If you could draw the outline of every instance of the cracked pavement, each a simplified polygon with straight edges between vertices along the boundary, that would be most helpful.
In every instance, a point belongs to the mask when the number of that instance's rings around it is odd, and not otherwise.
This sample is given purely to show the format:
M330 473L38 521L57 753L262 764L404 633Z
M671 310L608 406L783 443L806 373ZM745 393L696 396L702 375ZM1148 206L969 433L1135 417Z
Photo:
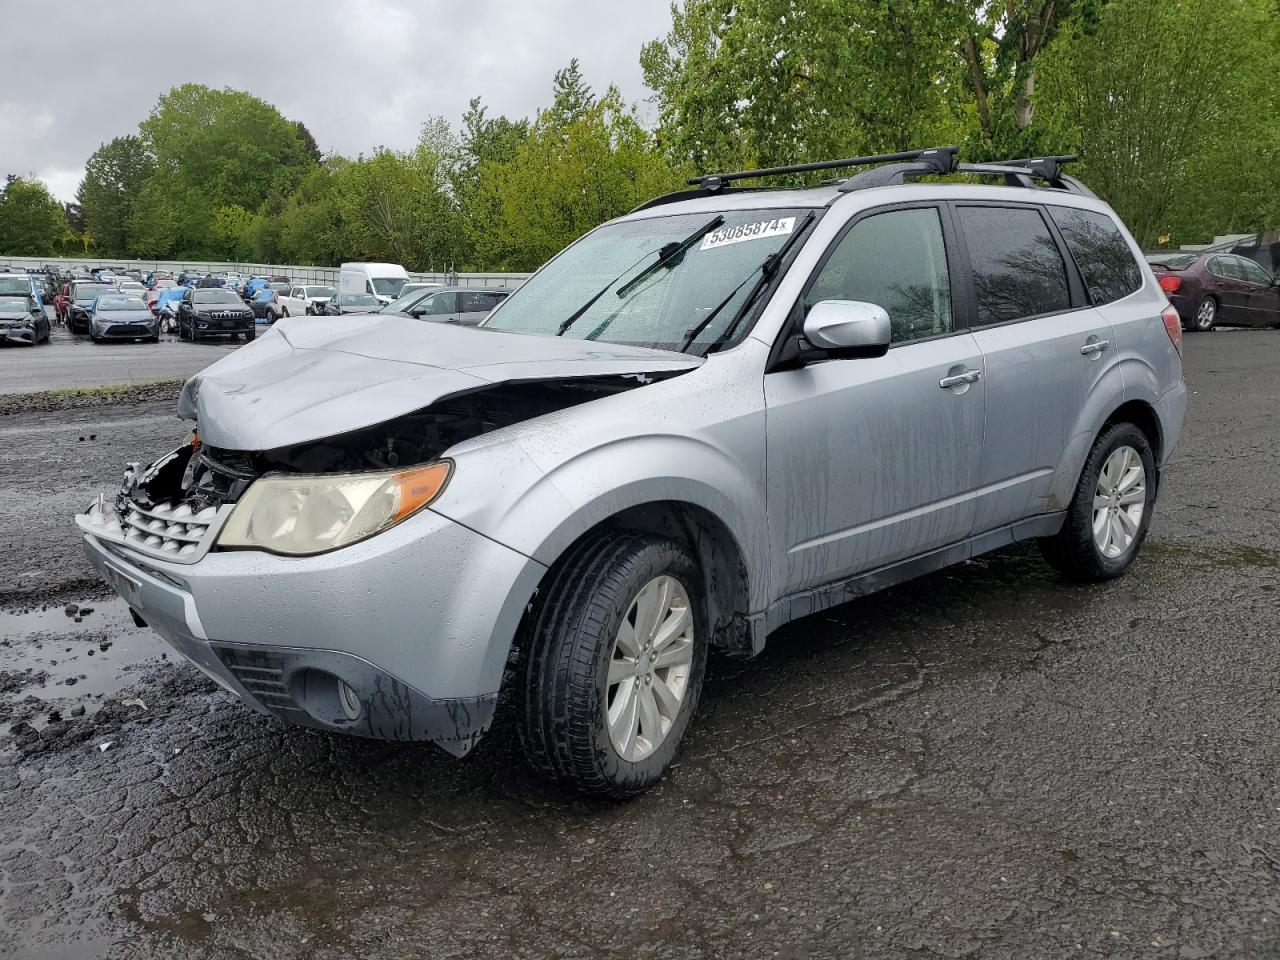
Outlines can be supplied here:
M29 958L650 957L1273 957L1280 953L1280 672L1280 334L1226 331L1187 338L1186 376L1192 393L1187 430L1168 472L1146 549L1126 578L1090 588L1060 582L1030 547L1008 549L787 626L752 663L714 660L698 717L674 772L648 795L622 806L588 802L545 785L528 773L505 723L461 762L433 748L328 737L249 712L129 624L122 605L93 582L69 517L129 460L156 457L185 432L169 404L12 415L0 421L0 680L0 732L0 764L0 955ZM68 669L86 676L78 687L57 685ZM76 624L62 605L95 608Z

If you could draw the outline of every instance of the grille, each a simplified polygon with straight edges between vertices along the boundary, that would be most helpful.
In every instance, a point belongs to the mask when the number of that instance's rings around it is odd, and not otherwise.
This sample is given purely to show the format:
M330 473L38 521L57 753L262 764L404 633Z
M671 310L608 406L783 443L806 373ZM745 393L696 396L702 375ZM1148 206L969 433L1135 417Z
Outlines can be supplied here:
M109 327L105 332L110 335L117 336L146 336L152 332L146 327L138 324L116 324Z
M283 663L279 658L257 652L238 652L220 647L216 650L223 662L250 694L269 710L278 714L296 713L307 716L294 699L283 680Z
M124 500L121 507L101 498L76 520L88 533L126 545L141 552L164 559L192 564L206 553L216 535L215 527L219 521L218 509L212 505L196 511L190 504L166 502L145 509L132 500Z

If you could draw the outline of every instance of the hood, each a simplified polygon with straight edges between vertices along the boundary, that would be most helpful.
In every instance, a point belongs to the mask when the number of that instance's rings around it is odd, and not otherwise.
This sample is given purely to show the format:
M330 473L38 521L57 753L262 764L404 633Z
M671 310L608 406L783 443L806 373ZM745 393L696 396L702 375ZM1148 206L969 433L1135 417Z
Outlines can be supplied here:
M670 351L615 345L562 337L524 335L399 317L351 314L341 317L304 317L279 319L267 334L212 364L185 384L179 399L179 416L197 420L202 440L216 447L239 450L267 450L332 436L400 417L445 397L505 382L685 371L701 366L703 359Z
M105 324L151 322L155 319L149 309L140 310L125 310L99 311L94 314L95 318L101 323Z

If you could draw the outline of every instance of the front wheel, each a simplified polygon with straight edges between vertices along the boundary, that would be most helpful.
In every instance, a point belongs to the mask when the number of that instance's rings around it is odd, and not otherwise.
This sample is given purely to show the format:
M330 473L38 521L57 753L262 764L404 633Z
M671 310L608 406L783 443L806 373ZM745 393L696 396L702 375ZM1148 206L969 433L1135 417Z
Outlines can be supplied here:
M1086 462L1062 528L1056 535L1039 540L1042 554L1049 563L1069 578L1084 581L1101 581L1121 576L1133 562L1149 529L1158 480L1153 451L1144 432L1131 423L1120 423L1107 428L1097 440Z
M632 797L654 785L668 770L696 710L706 665L708 624L699 567L682 545L662 538L624 533L592 540L558 566L528 620L522 677L521 741L529 761L539 771L587 794L616 799Z
M246 342L254 341L256 335L256 331L252 329L248 329L244 334Z
M1194 322L1194 329L1200 332L1211 332L1216 325L1217 303L1212 297L1206 297L1199 304L1196 311Z

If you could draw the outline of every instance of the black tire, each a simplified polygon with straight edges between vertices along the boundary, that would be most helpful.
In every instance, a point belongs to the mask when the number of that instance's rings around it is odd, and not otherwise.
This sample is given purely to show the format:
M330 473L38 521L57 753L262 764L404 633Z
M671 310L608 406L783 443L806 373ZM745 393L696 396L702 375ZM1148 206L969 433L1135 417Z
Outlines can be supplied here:
M1139 552L1149 528L1159 479L1150 442L1145 433L1134 424L1125 422L1108 426L1098 438L1086 461L1061 530L1056 535L1038 540L1041 552L1047 562L1069 579L1084 582L1100 582L1118 577L1125 573ZM1092 529L1094 500L1099 474L1108 457L1118 448L1127 445L1138 453L1146 474L1146 492L1142 517L1132 542L1125 552L1114 558L1104 556L1094 541Z
M521 668L517 673L520 701L517 723L525 756L538 772L589 795L614 799L632 798L654 785L667 771L695 713L706 666L708 623L698 564L680 544L658 537L624 532L588 541L558 565L525 621ZM670 729L651 754L634 763L621 758L610 739L607 720L607 679L616 633L641 587L660 575L672 576L683 586L689 598L694 628L692 659L684 695Z
M256 331L252 329L245 332L245 338L246 342L250 342L254 340L256 335Z
M1201 299L1197 305L1196 311L1193 315L1191 323L1191 329L1197 332L1212 332L1216 325L1219 306L1215 298L1210 296Z
M285 306L282 310L282 318L286 318L290 316L289 309Z

